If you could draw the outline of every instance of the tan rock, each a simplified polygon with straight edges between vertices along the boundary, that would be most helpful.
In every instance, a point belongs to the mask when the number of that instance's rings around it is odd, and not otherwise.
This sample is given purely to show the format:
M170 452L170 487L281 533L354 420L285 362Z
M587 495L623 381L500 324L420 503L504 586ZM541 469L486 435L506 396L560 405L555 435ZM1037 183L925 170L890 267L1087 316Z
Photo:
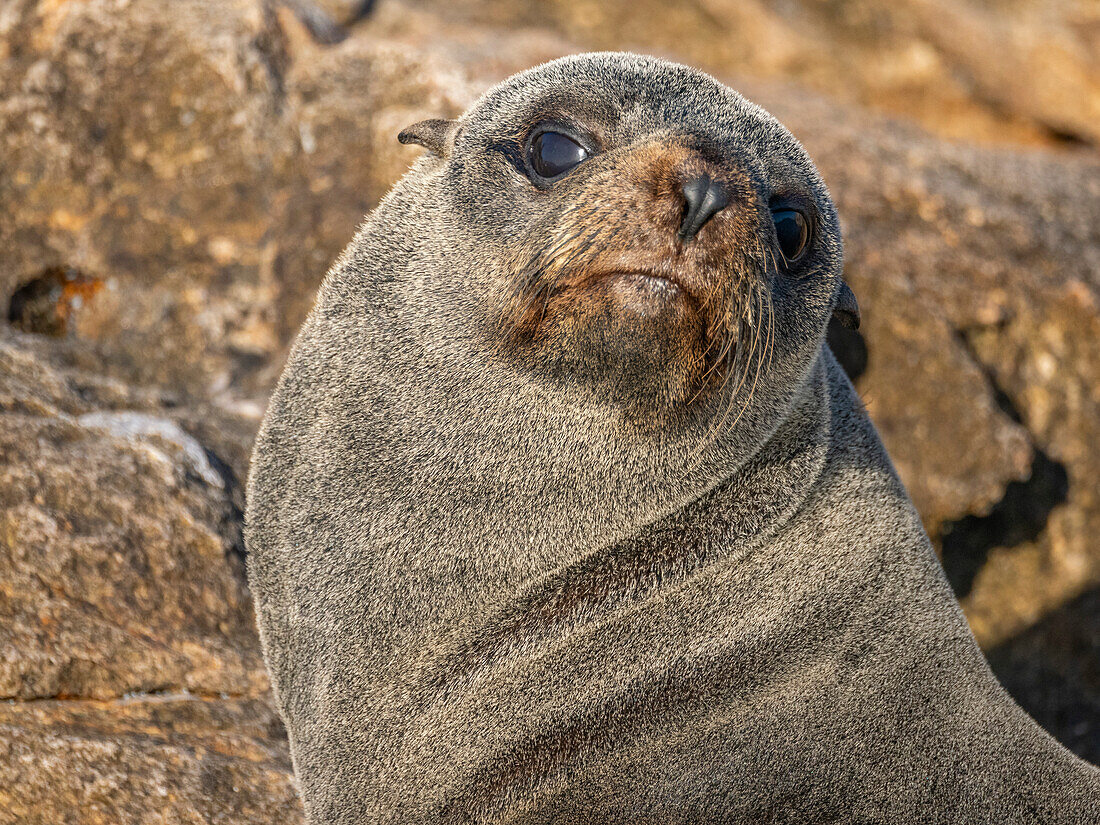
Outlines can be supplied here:
M115 387L114 409L94 403L95 391L81 393L79 375L42 364L17 347L17 340L0 340L0 698L33 699L50 697L113 698L128 694L182 689L202 694L254 695L266 689L267 681L258 649L241 558L239 482L230 464L190 434L152 396ZM247 444L252 432L230 422L231 414L200 413L227 422L228 433L236 426Z
M1100 13L1094 3L1075 1L991 3L974 0L850 0L841 4L796 0L779 4L753 0L703 0L671 4L654 0L549 0L537 3L508 0L410 0L415 7L434 10L450 23L474 21L507 32L535 26L558 33L586 49L625 49L674 56L720 75L794 80L843 103L856 103L915 120L943 136L993 142L1053 143L1064 137L1100 143Z
M211 825L246 825L277 822L286 825L302 822L303 815L292 781L290 761L281 724L267 699L206 699L177 694L151 697L142 696L110 702L48 701L29 703L0 703L0 825L167 825L171 823L207 823Z
M101 353L106 369L125 379L177 387L198 395L263 393L273 383L284 347L311 304L313 290L360 220L413 155L392 142L390 126L427 109L459 112L471 98L461 69L374 39L360 26L359 37L331 47L318 46L292 12L258 0L234 0L230 3L79 0L68 3L24 3L4 13L0 38L9 57L0 67L0 152L6 172L0 179L0 246L9 251L0 262L0 294L6 302L22 286L39 297L15 320L32 331L76 336ZM48 300L57 272L69 272L97 288L74 304L68 294Z

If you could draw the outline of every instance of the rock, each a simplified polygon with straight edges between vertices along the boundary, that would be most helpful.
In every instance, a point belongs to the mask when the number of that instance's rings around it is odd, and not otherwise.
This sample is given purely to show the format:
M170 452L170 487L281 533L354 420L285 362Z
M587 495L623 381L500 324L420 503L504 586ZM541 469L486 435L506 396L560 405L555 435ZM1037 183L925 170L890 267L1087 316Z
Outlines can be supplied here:
M118 823L208 823L212 825L247 825L276 822L287 825L303 822L303 814L294 788L285 734L271 704L263 699L212 700L177 694L151 697L142 696L107 702L79 701L49 701L30 703L0 703L0 825L114 825Z
M201 445L171 420L149 414L130 411L115 412L94 412L81 415L76 422L79 426L102 432L111 437L132 443L148 443L167 442L176 452L186 471L195 473L206 486L220 490L225 490L225 481L215 470ZM148 448L156 451L156 446Z
M6 171L0 178L0 245L8 252L0 262L0 293L12 320L25 330L76 337L102 354L105 368L123 380L177 387L191 394L262 398L276 377L284 348L311 304L313 291L366 212L415 153L389 147L393 132L430 109L459 112L470 99L461 70L363 35L327 49L317 44L291 11L259 0L233 0L229 3L80 0L68 3L24 2L0 15L0 151Z
M237 451L247 451L257 421L214 407L184 409L170 404L159 392L139 389L66 366L64 354L31 336L0 333L0 700L0 762L0 823L229 822L301 822L283 731L271 703L244 575L241 536L240 456L204 439L204 426L218 431L221 444L236 440Z
M282 37L271 13L252 0L233 0L215 7L191 0L165 5L144 0L121 4L105 0L64 3L23 3L5 14L7 60L0 64L0 87L12 91L2 97L0 143L7 170L0 185L0 207L9 217L0 228L0 243L9 251L0 265L0 290L4 295L58 267L74 268L104 287L68 320L75 334L102 347L114 372L128 378L205 387L225 380L227 340L249 334L252 351L274 352L275 338L259 329L272 302L271 214L278 210L280 185L294 151L294 132L282 121Z
M587 49L624 49L673 56L719 75L794 80L841 103L858 104L915 120L945 137L997 142L1055 143L1063 139L1100 143L1100 9L1070 0L1039 3L992 3L975 0L851 0L841 3L794 0L782 3L738 0L706 0L675 4L650 0L549 0L535 4L518 0L419 0L413 6L434 10L451 24L476 22L509 33L536 27L550 30Z
M147 394L119 391L113 402L145 409L104 409L81 396L78 377L33 361L10 340L0 341L0 588L0 698L32 699L58 697L109 699L126 694L181 690L202 694L258 695L268 684L258 649L241 557L239 501L232 499L239 482L227 463L205 448Z
M348 28L369 16L376 6L376 0L278 0L281 4L292 10L318 43L330 45L343 41L348 35Z

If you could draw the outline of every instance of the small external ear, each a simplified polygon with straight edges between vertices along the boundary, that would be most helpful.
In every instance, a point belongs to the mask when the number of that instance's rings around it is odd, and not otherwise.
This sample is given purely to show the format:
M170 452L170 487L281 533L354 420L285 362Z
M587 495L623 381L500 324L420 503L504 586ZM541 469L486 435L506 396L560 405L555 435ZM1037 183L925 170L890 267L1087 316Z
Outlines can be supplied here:
M847 284L842 281L836 303L832 315L844 326L850 329L858 329L861 321L860 310L855 295Z
M453 148L454 140L457 134L459 123L455 120L429 119L412 124L398 134L398 141L403 144L416 144L443 158L449 157Z

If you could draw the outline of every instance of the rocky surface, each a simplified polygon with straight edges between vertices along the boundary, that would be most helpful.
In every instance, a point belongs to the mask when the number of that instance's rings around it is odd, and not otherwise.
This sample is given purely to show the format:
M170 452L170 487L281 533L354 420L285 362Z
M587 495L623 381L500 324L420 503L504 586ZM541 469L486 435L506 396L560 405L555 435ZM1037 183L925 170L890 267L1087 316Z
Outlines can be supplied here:
M1100 424L1100 156L1096 153L1100 19L1087 4L926 0L765 4L703 0L682 4L433 0L384 0L364 18L355 0L154 3L150 0L16 0L0 10L0 168L0 423L0 822L299 822L282 728L272 712L240 556L241 485L255 428L287 347L325 270L367 212L417 153L393 140L397 130L417 119L460 112L486 85L516 69L584 47L628 47L668 54L705 66L777 114L807 144L837 199L845 229L848 278L863 305L864 329L831 335L909 487L973 626L1004 684L1050 731L1087 758L1100 762Z
M247 694L263 690L267 684L256 648L240 556L239 511L225 491L232 478L210 459L202 445L162 412L102 411L73 414L50 406L40 410L5 412L0 440L0 573L4 598L0 608L0 698L33 699L47 697L110 698L129 693L186 690L208 693Z
M850 0L839 2L812 0L689 0L679 3L639 0L412 0L411 5L436 11L450 23L478 23L511 32L538 29L557 33L588 49L622 49L659 53L685 60L717 74L795 80L841 102L861 104L890 114L906 116L945 136L992 142L1051 144L1062 140L1100 142L1100 6L1087 0Z
M0 823L249 822L292 821L301 814L293 790L284 735L271 705L242 568L240 474L256 420L207 406L186 406L162 391L141 389L73 367L62 346L0 331Z
M65 297L62 325L103 354L108 370L127 379L183 388L195 394L262 397L277 373L282 347L303 317L320 276L413 152L390 141L391 133L426 111L460 111L471 98L453 72L426 53L412 53L375 38L346 40L331 50L315 44L292 10L253 0L213 4L199 0L181 0L168 7L155 0L85 0L61 4L18 0L0 14L0 150L6 173L0 177L0 248L0 295L55 279L58 267L74 274L84 288ZM22 324L34 329L39 311Z
M112 701L52 701L0 704L0 825L90 825L204 823L219 825L286 824L302 822L302 811L294 789L284 731L270 703L261 698L212 700L188 695L171 694L158 696L140 696Z

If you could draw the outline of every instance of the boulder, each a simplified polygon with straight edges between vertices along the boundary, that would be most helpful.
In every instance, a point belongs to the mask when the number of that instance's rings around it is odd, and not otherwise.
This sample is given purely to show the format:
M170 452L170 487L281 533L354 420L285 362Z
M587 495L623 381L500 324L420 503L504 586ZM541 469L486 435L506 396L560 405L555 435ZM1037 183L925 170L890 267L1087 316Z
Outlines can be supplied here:
M75 336L103 354L105 369L126 380L174 386L203 397L251 395L261 400L277 375L285 345L308 310L313 290L362 217L415 153L389 148L391 134L429 110L456 113L470 100L461 70L441 66L427 53L412 53L364 34L331 47L319 46L293 10L256 0L155 2L151 0L76 0L66 3L20 2L0 15L0 149L6 172L0 179L0 244L7 252L0 262L0 289L13 323L32 332Z
M212 825L295 825L304 819L294 786L285 735L276 713L265 699L211 699L175 694L102 701L49 701L0 705L0 825L87 825L205 823Z
M111 378L73 368L60 348L26 335L0 332L0 823L115 823L300 821L283 730L272 707L244 574L241 537L241 469L257 420L215 407L182 408L161 391L138 389Z
M672 4L655 0L545 0L536 4L519 0L412 0L413 8L428 9L444 17L448 26L476 23L510 33L538 28L564 37L585 49L627 50L656 53L689 62L722 77L735 76L795 81L839 103L858 105L914 120L940 136L994 143L1056 144L1064 141L1100 144L1100 8L1092 4L1063 0L1035 3L971 0L850 0L842 3L796 0L775 4L757 0L702 0Z
M110 699L128 694L186 690L205 695L257 695L268 687L257 646L251 604L245 584L240 533L240 480L229 464L185 430L176 411L159 405L154 394L52 368L17 346L18 341L0 340L0 575L4 596L0 607L0 698L25 700L56 697Z

